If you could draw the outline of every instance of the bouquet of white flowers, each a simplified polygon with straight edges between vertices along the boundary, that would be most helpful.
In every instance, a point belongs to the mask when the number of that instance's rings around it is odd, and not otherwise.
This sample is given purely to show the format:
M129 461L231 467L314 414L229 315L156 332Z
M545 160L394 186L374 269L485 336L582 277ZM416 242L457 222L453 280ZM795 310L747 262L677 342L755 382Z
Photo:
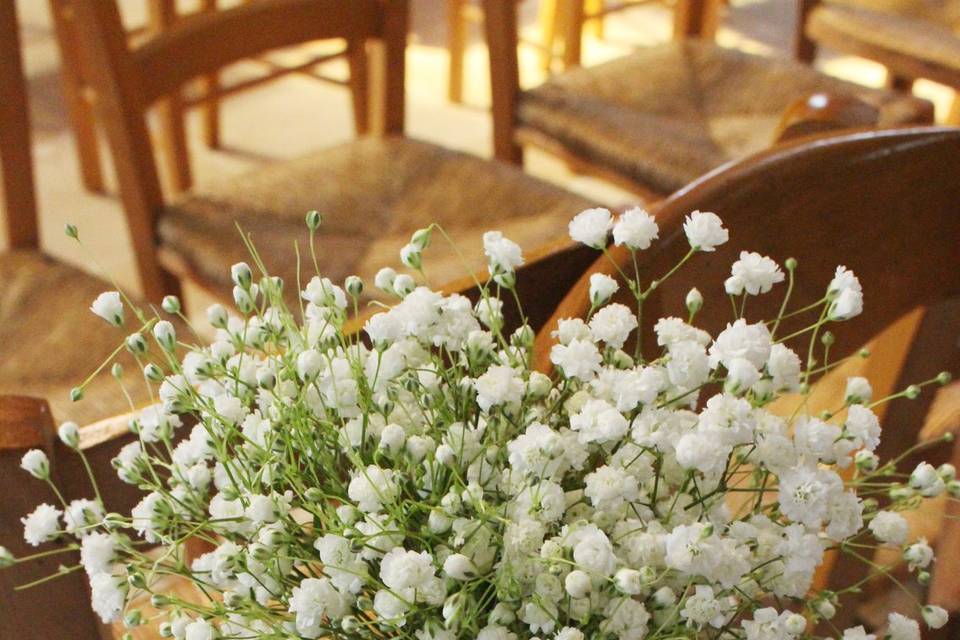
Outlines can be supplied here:
M810 379L831 367L819 351L828 325L860 314L863 294L855 274L840 266L818 302L795 310L789 304L796 266L744 251L733 265L725 290L735 302L730 324L715 338L694 325L704 297L694 288L687 297L688 318L662 318L652 326L660 352L644 360L638 337L642 306L652 289L687 262L729 240L727 230L713 213L693 212L684 226L691 249L676 268L649 281L641 273L593 276L588 317L560 320L550 354L553 373L532 370L534 334L529 326L505 330L504 307L523 303L514 293L521 248L495 231L483 236L491 276L475 304L462 295L443 295L390 268L379 271L374 285L398 302L369 318L361 334L344 332L346 319L359 308L364 282L351 276L342 287L318 275L303 288L296 313L284 303L283 283L242 263L232 268L237 316L216 304L207 311L216 336L209 344L187 345L169 321L137 312L138 328L125 341L159 400L130 423L137 437L113 462L119 476L146 494L130 514L107 513L99 498L42 506L24 519L26 539L34 546L54 540L79 553L99 616L135 627L148 617L129 603L151 593L163 636L189 640L253 638L641 640L678 639L789 640L814 637L814 625L835 615L839 593L811 588L826 552L853 553L868 562L876 545L899 547L913 572L926 572L933 554L924 540L907 545L907 523L900 512L943 492L960 495L953 467L921 464L907 476L873 454L881 435L871 388L864 378L850 379L843 408L814 416L804 412ZM605 252L609 236L630 251L645 251L659 235L655 219L637 208L616 218L595 208L578 215L569 225L572 238ZM767 293L786 280L780 315L766 320L743 318L741 299ZM421 256L436 228L418 231L400 255L422 277ZM92 308L114 326L125 322L121 297L109 291ZM893 640L919 639L918 621L892 613L887 632ZM202 597L187 600L158 586L171 574L193 582ZM23 458L24 469L49 481L49 462L40 450ZM769 411L771 401L799 391L797 410L784 416ZM810 313L810 326L789 335L778 334L782 319ZM947 622L944 609L925 605L921 617L934 629ZM81 456L76 426L67 423L59 436ZM847 640L875 638L859 627L835 632ZM209 551L193 557L185 551L187 540L201 540ZM150 362L146 343L151 333L164 357ZM804 361L785 344L810 339ZM621 285L634 307L610 301ZM162 309L180 315L179 302L171 296ZM915 397L921 384L892 395ZM946 383L946 374L922 384Z

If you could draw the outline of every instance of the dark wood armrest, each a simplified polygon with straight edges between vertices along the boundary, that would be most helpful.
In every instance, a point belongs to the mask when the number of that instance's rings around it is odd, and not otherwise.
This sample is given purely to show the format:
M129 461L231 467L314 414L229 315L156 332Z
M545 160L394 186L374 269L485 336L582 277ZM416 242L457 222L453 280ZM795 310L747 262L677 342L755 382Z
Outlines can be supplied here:
M879 109L853 96L822 93L815 93L797 100L784 111L775 136L775 142L782 142L809 135L835 130L870 127L877 126L879 119Z

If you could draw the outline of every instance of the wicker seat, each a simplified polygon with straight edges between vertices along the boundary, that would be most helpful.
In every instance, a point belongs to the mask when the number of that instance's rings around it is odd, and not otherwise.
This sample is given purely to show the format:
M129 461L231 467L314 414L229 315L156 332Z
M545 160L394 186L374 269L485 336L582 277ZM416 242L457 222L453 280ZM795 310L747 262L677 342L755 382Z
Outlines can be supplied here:
M59 421L73 420L83 424L128 411L129 407L115 380L106 371L96 377L86 389L83 400L75 403L70 400L70 390L84 380L103 361L108 357L134 327L128 309L126 328L112 328L88 310L89 305L101 292L115 288L110 284L32 250L4 252L0 257L0 340L4 355L0 360L0 394L30 395L48 398L54 414ZM138 366L124 350L118 358L134 383L126 386L136 402L147 401Z
M591 205L587 200L531 177L510 166L480 159L421 142L403 138L363 138L295 161L273 165L255 173L224 181L170 205L161 218L159 228L162 246L185 262L192 274L214 290L230 291L230 264L251 258L239 239L235 223L251 235L270 272L283 278L288 284L297 282L297 265L293 242L299 243L302 264L301 279L312 273L303 213L314 208L325 216L315 238L320 272L337 282L354 273L370 282L378 267L398 264L398 252L415 230L431 220L440 223L457 244L456 251L438 232L425 255L426 273L434 285L465 275L483 266L481 234L488 229L499 229L526 248L566 235L566 225L573 215ZM457 250L467 256L465 264Z
M648 48L598 66L569 71L520 96L517 117L520 126L550 140L555 140L572 154L627 176L661 193L669 193L731 159L740 158L770 146L784 110L800 96L817 92L852 95L879 108L881 127L929 120L932 106L922 99L867 88L830 77L799 63L756 56L704 42L686 41Z
M806 30L809 37L831 46L841 43L858 42L872 52L882 52L883 56L902 57L908 60L923 60L935 78L937 72L953 74L960 73L960 8L954 9L954 17L947 13L904 13L882 10L883 2L879 8L863 2L857 3L849 1L842 3L825 3L815 8L809 15Z

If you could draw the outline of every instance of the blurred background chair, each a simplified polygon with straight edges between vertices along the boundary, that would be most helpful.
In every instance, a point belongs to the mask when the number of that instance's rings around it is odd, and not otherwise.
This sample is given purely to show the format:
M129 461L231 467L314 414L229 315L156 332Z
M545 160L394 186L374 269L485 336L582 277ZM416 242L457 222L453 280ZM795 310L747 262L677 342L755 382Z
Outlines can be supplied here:
M174 92L158 101L154 110L158 122L157 145L161 150L162 172L171 193L189 190L193 184L186 130L188 110L199 107L203 129L203 139L208 148L219 148L221 144L221 100L294 73L360 91L363 87L324 72L324 65L346 58L348 51L344 48L320 47L314 51L301 51L294 62L286 63L274 55L255 56L246 60L259 66L259 71L227 83L217 71L206 75L182 90ZM105 191L95 115L96 92L90 82L91 73L77 31L75 0L49 0L62 63L61 71L63 92L75 139L80 169L85 188L96 193ZM171 28L176 22L215 12L221 8L222 0L199 0L191 13L178 12L177 0L146 0L146 23L127 30L127 36L133 47ZM354 118L357 134L367 133L367 116L362 97L357 95Z
M129 407L117 383L105 372L91 381L81 402L71 402L70 390L79 384L121 344L128 332L110 327L88 309L99 293L116 288L112 284L45 255L41 250L35 199L27 104L18 46L19 37L13 3L3 1L0 5L0 80L4 89L4 98L0 105L0 172L3 176L4 220L10 249L0 254L0 342L3 346L3 356L0 360L0 394L31 394L49 399L60 419L77 421L82 424L127 411ZM124 352L118 361L130 371L139 371L136 362ZM147 395L140 385L131 391L134 402L143 402Z
M953 0L799 0L797 28L794 45L796 57L803 62L812 62L821 46L834 51L867 58L882 64L887 70L889 87L909 93L915 79L929 79L955 89L960 89L960 4ZM960 122L960 104L955 98L949 118L950 122Z
M570 213L589 205L586 200L523 174L517 169L403 138L407 4L405 0L338 2L334 0L260 0L180 22L137 47L129 47L115 3L75 0L79 30L95 71L92 78L106 126L146 294L154 300L176 286L175 275L222 297L230 290L229 265L250 258L236 229L249 232L273 274L282 276L292 292L299 278L295 241L307 256L304 212L315 208L327 216L316 237L320 271L337 282L354 272L371 282L375 270L386 263L397 263L396 253L413 231L435 220L468 252L467 264L437 236L427 262L436 284L468 272L480 263L479 235L495 223L527 248L564 234ZM351 82L359 83L365 98L368 85L380 89L369 102L380 137L368 137L288 163L283 163L165 202L160 188L144 115L149 104L179 89L187 80L211 73L229 63L274 48L310 40L345 38L353 61ZM366 84L366 69L383 80ZM380 64L370 64L367 57L378 51Z
M647 197L660 198L729 160L743 157L771 145L785 110L799 98L812 93L852 96L877 108L877 126L933 122L932 104L890 91L875 90L827 76L797 62L752 55L700 39L690 39L638 50L634 53L594 67L574 69L555 76L534 89L521 91L516 50L516 11L511 0L485 0L493 93L494 147L498 159L520 163L524 144L546 149L584 172L594 174Z

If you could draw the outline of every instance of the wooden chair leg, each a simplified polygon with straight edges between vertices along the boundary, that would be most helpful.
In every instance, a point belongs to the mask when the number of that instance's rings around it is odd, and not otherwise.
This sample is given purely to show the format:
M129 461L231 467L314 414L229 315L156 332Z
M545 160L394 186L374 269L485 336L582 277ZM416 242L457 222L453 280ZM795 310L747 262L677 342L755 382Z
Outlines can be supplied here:
M586 26L590 33L598 39L604 38L605 24L605 20L602 14L605 6L605 0L585 0L585 14L592 17L587 20Z
M794 25L794 33L793 44L794 56L798 61L810 64L814 62L817 52L817 43L806 34L806 26L810 12L814 9L820 0L798 0L797 5L797 16Z
M157 113L160 126L159 143L162 153L165 171L171 189L176 193L188 190L192 183L185 128L185 111L182 98L179 91L158 102ZM175 0L151 0L149 4L148 28L157 34L169 28L176 22Z
M351 91L355 128L357 135L364 135L370 132L370 73L364 41L358 41L349 44L348 59L350 74L349 86ZM451 82L452 80L452 67L451 69ZM451 52L451 63L453 58Z
M580 66L582 57L582 40L584 21L584 0L565 0L563 41L564 39L563 64L565 69Z
M558 20L561 14L558 8L558 0L541 0L539 4L538 20L541 36L541 68L548 74L551 70L554 54L558 24Z
M201 111L202 117L204 142L208 148L215 149L221 147L220 132L220 98L218 93L219 87L219 73L215 72L204 77L202 81L204 95L203 106ZM217 0L203 0L199 9L200 13L208 13L215 12L217 8Z
M934 566L928 599L929 603L941 606L956 617L960 611L960 575L956 570L960 565L960 501L951 498L947 504L937 545L937 561ZM960 468L960 442L955 442L951 462Z
M953 125L960 125L960 93L955 92L954 98L953 98L950 109L946 118L946 123Z
M9 246L14 247L38 247L39 241L30 138L30 131L26 85L21 59L19 31L15 5L11 2L2 2L0 6L0 81L4 94L0 104L0 170L4 211Z
M464 59L466 50L467 22L465 11L467 4L467 0L448 0L447 16L448 30L448 48L449 60L448 83L448 97L450 101L458 104L463 102L463 87Z
M86 190L101 194L104 190L104 182L92 98L88 95L82 67L81 56L77 40L74 10L70 0L50 0L50 7L61 60L61 83L68 114L75 141L81 178Z

